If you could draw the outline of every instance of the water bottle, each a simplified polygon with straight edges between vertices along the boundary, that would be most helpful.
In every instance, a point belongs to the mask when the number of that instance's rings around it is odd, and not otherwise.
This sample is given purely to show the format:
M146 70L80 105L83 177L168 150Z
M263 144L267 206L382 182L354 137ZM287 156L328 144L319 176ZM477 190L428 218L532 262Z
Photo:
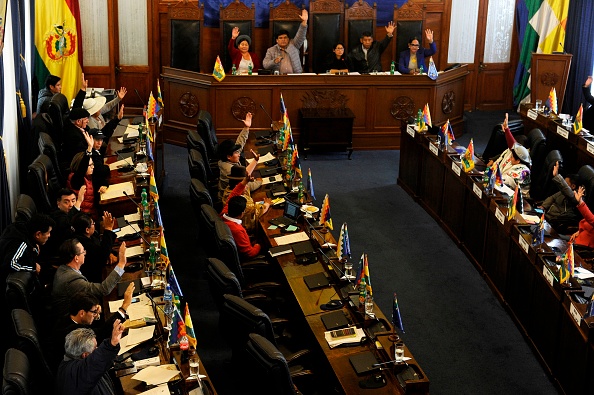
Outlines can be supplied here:
M171 330L171 326L172 322L174 309L173 304L173 293L171 287L169 283L167 283L164 293L163 299L165 304L163 310L166 316L167 323L166 328L167 330Z
M149 269L152 273L153 272L156 270L156 248L154 244L152 242L149 249Z
M150 232L151 224L150 212L148 202L145 201L144 205L143 206L143 218L144 232L148 234Z
M230 74L235 75L237 74L237 70L235 64L233 64L232 67L232 73Z
M252 63L249 63L248 66L248 75L252 75L253 71L253 67Z
M363 308L364 308L366 298L367 294L366 286L366 282L365 278L361 278L359 286L359 297L360 307Z
M394 75L395 69L395 62L393 61L391 62L390 71L390 75Z
M143 188L141 194L141 204L143 207L146 203L147 204L148 195L146 189L147 188Z
M188 362L189 341L187 337L185 332L183 332L182 336L179 341L180 348L181 354L181 362L184 363Z
M424 74L424 67L422 64L419 69L421 75Z

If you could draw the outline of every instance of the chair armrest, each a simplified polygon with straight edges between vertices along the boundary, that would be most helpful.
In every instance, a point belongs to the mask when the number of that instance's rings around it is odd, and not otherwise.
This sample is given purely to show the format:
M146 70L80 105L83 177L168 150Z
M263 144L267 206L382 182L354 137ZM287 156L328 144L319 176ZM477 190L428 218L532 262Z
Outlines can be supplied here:
M269 266L270 264L267 260L263 259L252 259L248 261L242 262L241 263L242 268L246 268L262 267Z
M297 360L305 356L310 354L312 352L308 349L303 349L288 355L284 355L285 358L288 364L291 364Z
M245 290L243 290L248 292L252 291L260 291L269 290L280 289L282 288L282 284L278 282L270 281L265 282L255 283L249 284L247 285Z

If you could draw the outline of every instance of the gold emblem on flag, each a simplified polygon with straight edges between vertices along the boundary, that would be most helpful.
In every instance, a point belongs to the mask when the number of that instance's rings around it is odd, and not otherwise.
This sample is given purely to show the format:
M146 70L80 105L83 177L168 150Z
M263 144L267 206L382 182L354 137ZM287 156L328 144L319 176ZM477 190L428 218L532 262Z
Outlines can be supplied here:
M44 41L45 45L45 50L49 59L56 61L60 61L71 56L75 53L77 46L77 35L76 30L65 26L65 23L61 24L53 24L53 31L48 32Z

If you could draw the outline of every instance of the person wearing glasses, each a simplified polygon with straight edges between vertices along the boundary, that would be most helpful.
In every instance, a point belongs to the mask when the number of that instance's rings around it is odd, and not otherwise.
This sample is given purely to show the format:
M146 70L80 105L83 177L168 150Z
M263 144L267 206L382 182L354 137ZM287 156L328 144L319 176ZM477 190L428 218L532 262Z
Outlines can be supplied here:
M263 60L263 67L266 69L276 71L282 74L288 74L292 73L299 74L304 72L300 60L300 49L303 45L306 39L308 16L308 11L304 9L299 17L302 21L294 38L290 39L288 30L280 30L275 36L276 44L268 49Z
M331 73L340 72L349 72L349 67L347 63L347 58L345 54L345 48L343 42L338 42L334 47L331 54L328 55L326 61L325 65L325 69Z
M64 263L61 264L56 271L52 286L52 312L55 317L60 317L67 314L70 301L73 295L78 292L86 292L100 299L112 292L124 273L124 269L126 265L126 247L125 242L121 243L118 253L118 263L105 279L101 282L90 282L81 272L81 268L85 261L87 252L81 243L76 239L68 239L60 247L60 254Z
M425 29L425 36L430 45L429 48L424 48L420 51L420 42L417 37L413 37L409 40L408 49L401 52L400 55L398 65L398 71L402 74L419 74L421 66L423 67L426 73L428 68L425 64L425 58L431 56L437 52L437 48L435 43L433 40L433 31L429 29Z
M360 40L361 46L357 46L351 50L348 56L348 61L354 71L364 74L372 72L382 71L381 59L381 55L391 42L396 25L391 20L386 27L386 37L380 42L374 40L372 32L368 31L361 32Z
M49 340L49 343L52 351L50 367L55 371L60 363L64 358L64 343L66 335L77 328L91 328L96 333L98 343L110 337L114 322L117 318L123 323L129 318L127 311L132 302L132 298L135 287L134 282L130 282L125 292L122 303L117 312L111 315L102 325L98 325L102 312L101 301L94 296L85 292L79 292L72 296L70 301L68 314L62 316L58 318L53 328L53 333Z

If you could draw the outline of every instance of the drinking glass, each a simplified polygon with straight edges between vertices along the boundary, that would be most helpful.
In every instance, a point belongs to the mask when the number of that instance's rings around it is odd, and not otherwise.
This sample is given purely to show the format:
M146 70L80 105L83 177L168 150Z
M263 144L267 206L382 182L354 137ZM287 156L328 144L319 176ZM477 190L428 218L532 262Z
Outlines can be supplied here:
M399 363L404 361L404 344L402 343L395 343L395 358L394 358L396 363Z
M188 363L189 363L189 376L186 380L195 380L199 381L199 360L198 356L194 350L194 353L190 355Z
M369 296L365 299L365 314L371 318L375 317L374 312L373 314L374 305L373 298Z
M536 100L535 106L535 110L538 112L540 109L542 105L542 100Z

